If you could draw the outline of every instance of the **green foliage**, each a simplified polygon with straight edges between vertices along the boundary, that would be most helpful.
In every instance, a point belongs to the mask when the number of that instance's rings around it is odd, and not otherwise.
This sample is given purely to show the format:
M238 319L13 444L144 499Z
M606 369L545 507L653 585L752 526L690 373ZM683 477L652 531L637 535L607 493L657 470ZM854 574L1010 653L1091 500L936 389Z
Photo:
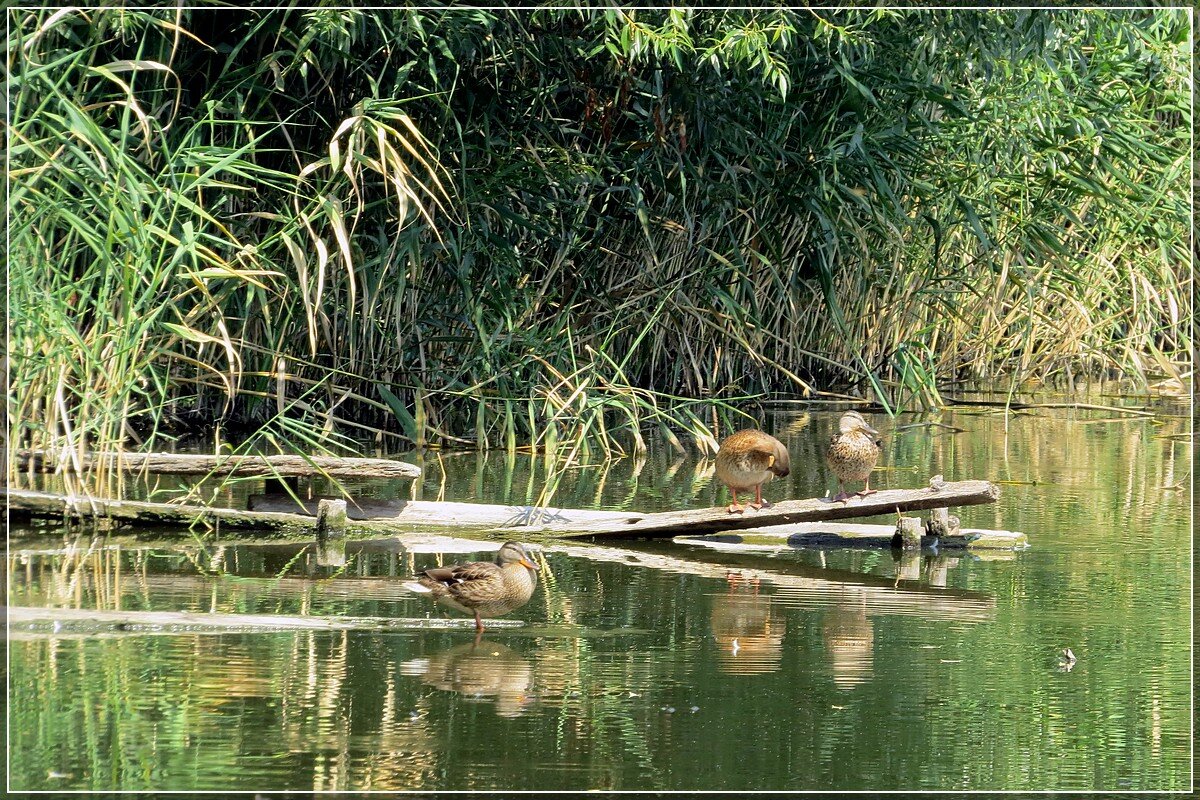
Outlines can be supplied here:
M302 421L318 443L332 431L385 431L430 444L638 451L642 425L689 431L700 448L710 447L714 419L688 397L723 405L748 396L857 386L890 407L938 404L938 382L969 377L1127 376L1185 381L1191 319L1187 207L1190 115L1186 13L1171 10L947 11L855 10L193 10L10 10L11 162L14 446L112 447L215 424L222 440L269 432L287 447L281 420Z

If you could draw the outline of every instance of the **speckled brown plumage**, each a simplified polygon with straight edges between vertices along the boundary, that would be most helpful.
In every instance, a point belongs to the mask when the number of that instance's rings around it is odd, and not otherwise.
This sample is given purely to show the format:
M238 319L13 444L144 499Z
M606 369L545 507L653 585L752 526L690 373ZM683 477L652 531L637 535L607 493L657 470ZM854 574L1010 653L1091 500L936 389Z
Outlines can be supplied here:
M826 456L827 463L838 480L839 493L832 500L844 503L850 496L844 489L844 482L864 480L864 489L857 494L865 496L876 491L869 488L869 476L877 462L881 450L878 439L879 433L868 424L859 412L851 411L843 415L839 422L839 432L832 437Z
M737 493L754 490L756 499L750 506L756 509L772 505L762 499L762 486L777 476L784 477L790 473L790 458L786 447L776 438L756 429L746 429L732 434L721 443L716 459L715 469L717 478L729 488L734 500L728 508L729 513L740 513L744 510L737 500Z
M494 562L473 562L425 570L415 575L417 584L432 595L440 603L461 612L474 615L477 632L484 629L481 618L500 616L524 605L531 599L536 585L535 571L539 569L528 557L523 547L518 542L507 542L501 547Z

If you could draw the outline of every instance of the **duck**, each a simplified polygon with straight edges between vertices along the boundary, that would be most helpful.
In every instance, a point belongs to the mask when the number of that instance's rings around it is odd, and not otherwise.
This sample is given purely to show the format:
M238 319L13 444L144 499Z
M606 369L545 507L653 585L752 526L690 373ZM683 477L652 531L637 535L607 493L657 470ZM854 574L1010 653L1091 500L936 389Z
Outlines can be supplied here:
M738 492L755 491L755 502L747 504L757 510L772 505L762 498L762 486L777 476L786 477L790 471L790 458L787 449L778 439L757 429L744 429L736 432L727 437L720 443L715 462L716 477L731 490L733 501L727 508L728 513L744 513L744 507L738 501Z
M839 432L832 437L826 457L827 463L837 478L839 493L831 500L845 503L852 496L843 489L846 481L864 481L864 489L856 494L864 497L877 491L869 489L869 476L877 462L881 451L878 431L869 425L858 411L850 411L843 414L839 421Z
M484 631L482 617L494 617L506 614L526 604L531 598L536 587L536 574L539 569L519 542L509 541L501 546L494 561L479 561L428 569L414 575L415 581L406 582L405 586L412 591L431 594L436 602L463 613L473 614L477 635Z

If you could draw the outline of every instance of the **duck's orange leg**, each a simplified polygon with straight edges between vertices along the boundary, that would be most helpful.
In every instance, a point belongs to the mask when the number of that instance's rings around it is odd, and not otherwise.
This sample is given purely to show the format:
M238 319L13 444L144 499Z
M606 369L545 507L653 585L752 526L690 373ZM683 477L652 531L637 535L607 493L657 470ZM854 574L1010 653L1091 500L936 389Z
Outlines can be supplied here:
M845 504L851 496L845 491L843 482L839 477L838 483L839 493L832 498L832 502L840 502Z
M755 488L756 498L755 503L749 504L754 509L759 510L763 508L768 508L772 505L769 501L765 501L762 496L762 484L758 484Z
M475 618L475 623L477 634L481 634L484 630L484 629L478 609L474 612Z
M863 497L877 492L877 490L871 490L869 487L869 473L864 482L864 489L856 494Z
M734 501L726 508L729 513L744 513L744 507L738 503L737 497L738 491L730 486L730 490Z

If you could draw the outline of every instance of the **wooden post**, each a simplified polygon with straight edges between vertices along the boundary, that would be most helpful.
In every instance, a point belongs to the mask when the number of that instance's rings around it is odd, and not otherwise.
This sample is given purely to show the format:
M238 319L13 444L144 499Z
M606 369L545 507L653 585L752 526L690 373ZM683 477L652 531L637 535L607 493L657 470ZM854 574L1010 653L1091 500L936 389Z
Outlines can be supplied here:
M318 502L316 523L317 563L323 566L344 566L346 562L345 549L345 542L347 522L347 505L344 499L323 499Z
M960 524L957 516L950 515L947 506L932 509L929 517L924 521L926 534L940 538L957 534Z
M905 550L921 550L922 524L920 518L910 517L901 517L896 526L896 531L892 541L892 546L901 548Z

